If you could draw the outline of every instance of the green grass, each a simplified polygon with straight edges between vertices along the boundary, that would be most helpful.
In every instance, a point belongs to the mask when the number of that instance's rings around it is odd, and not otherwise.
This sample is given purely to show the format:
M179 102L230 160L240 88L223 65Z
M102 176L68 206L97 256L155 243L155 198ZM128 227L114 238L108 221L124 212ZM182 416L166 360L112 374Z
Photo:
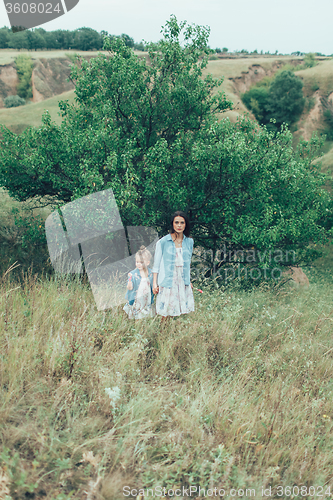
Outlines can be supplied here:
M55 279L49 281L27 276L21 286L10 280L9 272L2 281L0 312L0 443L0 472L2 492L14 500L26 498L73 499L87 498L121 500L125 486L138 489L159 486L173 489L195 485L204 488L255 488L257 498L261 498L261 487L271 487L275 499L278 486L320 486L333 488L332 467L333 370L332 313L333 288L330 281L310 279L310 289L285 286L278 295L262 288L252 293L230 292L205 287L204 294L195 294L196 312L174 320L161 329L158 317L145 321L131 322L120 310L100 312L96 310L89 287L78 282ZM116 389L120 396L112 399L105 393L105 388Z
M4 125L14 132L16 133L20 133L29 126L37 127L41 125L41 121L43 113L47 109L50 113L52 120L59 124L60 124L62 119L59 115L59 109L58 105L59 101L68 99L70 102L74 102L74 96L75 98L74 90L69 91L37 103L29 103L24 106L13 108L6 108L0 109L0 123Z
M327 95L333 92L333 59L329 59L320 62L314 67L299 71L294 74L301 77L304 83L304 91L306 96L311 96L316 90L320 90L321 95Z
M33 60L45 58L47 59L54 58L70 58L72 61L76 54L78 54L84 57L88 57L95 56L99 53L109 54L107 51L89 51L67 50L44 50L30 51L26 50L4 49L0 49L0 66L3 65L12 63L18 55L25 54L29 55ZM145 57L146 53L141 51L133 51L140 56Z
M51 51L44 50L30 51L26 50L4 49L0 49L0 65L3 65L12 63L18 55L25 54L29 55L34 60L44 58L48 59L53 58L66 58L72 55L79 54L83 56L96 56L100 52L104 51L88 51L66 50L49 50Z
M224 77L224 81L220 89L226 93L227 98L231 100L234 104L234 110L223 113L223 117L228 117L235 122L238 116L249 112L242 102L235 86L233 80L246 75L252 66L260 66L269 74L273 74L276 70L278 65L288 65L293 60L298 59L287 56L274 56L266 57L260 56L258 57L242 57L230 59L226 59L222 58L218 60L210 60L204 72L205 75L210 73L214 78L219 78Z

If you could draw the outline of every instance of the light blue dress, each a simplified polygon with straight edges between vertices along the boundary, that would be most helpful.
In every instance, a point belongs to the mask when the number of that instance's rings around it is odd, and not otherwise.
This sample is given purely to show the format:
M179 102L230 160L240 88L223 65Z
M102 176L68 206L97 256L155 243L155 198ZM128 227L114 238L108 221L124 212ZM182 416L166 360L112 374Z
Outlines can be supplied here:
M194 311L194 299L191 285L185 285L183 269L184 263L182 253L182 248L176 248L175 262L173 274L172 284L171 288L159 286L159 292L156 299L156 313L162 316L177 316Z

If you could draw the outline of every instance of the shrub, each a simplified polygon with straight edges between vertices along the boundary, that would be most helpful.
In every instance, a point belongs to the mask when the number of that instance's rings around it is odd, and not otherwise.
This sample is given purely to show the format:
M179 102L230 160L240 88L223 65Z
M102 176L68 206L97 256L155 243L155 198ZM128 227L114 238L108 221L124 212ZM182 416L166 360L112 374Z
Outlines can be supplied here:
M325 96L321 98L322 112L323 116L326 127L325 126L324 132L329 140L333 140L333 102L328 100Z
M17 107L25 104L26 103L25 99L24 99L17 95L11 95L4 99L4 104L6 108Z
M307 53L304 57L304 65L306 68L310 68L315 66L317 64L315 58L315 54L313 53Z
M278 127L284 122L291 124L295 122L303 110L305 102L303 95L303 81L291 71L283 71L277 75L270 86L266 109L270 116L275 119Z
M266 107L268 95L268 91L266 87L261 86L259 87L255 87L251 89L245 93L241 96L242 100L246 107L252 111L256 118L260 123L267 123L266 114Z
M33 62L30 56L29 56L23 54L16 57L15 62L16 67L19 81L17 88L18 95L23 98L32 98L32 86L31 81L33 66Z

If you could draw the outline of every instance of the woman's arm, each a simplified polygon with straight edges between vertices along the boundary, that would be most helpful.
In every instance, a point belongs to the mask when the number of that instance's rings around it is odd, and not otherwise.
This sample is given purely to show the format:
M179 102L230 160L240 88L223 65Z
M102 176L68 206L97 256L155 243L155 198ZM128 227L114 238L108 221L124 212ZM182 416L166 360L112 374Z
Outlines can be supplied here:
M161 261L162 257L162 250L160 241L161 240L157 241L156 246L154 258L154 263L152 271L153 275L153 294L157 294L159 290L159 288L157 284L157 278L159 271Z
M153 273L153 293L156 294L158 293L159 289L158 285L157 284L157 279L158 273Z

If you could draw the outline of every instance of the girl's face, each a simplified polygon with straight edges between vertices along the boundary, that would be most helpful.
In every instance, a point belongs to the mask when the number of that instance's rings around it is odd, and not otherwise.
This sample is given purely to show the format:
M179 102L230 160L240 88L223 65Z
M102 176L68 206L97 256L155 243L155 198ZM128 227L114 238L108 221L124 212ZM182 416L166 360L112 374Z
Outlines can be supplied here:
M144 266L144 261L143 261L138 257L136 257L136 268L139 268L137 269L142 270Z
M180 235L182 234L185 229L186 224L184 218L180 216L176 216L173 221L173 228L176 233Z

